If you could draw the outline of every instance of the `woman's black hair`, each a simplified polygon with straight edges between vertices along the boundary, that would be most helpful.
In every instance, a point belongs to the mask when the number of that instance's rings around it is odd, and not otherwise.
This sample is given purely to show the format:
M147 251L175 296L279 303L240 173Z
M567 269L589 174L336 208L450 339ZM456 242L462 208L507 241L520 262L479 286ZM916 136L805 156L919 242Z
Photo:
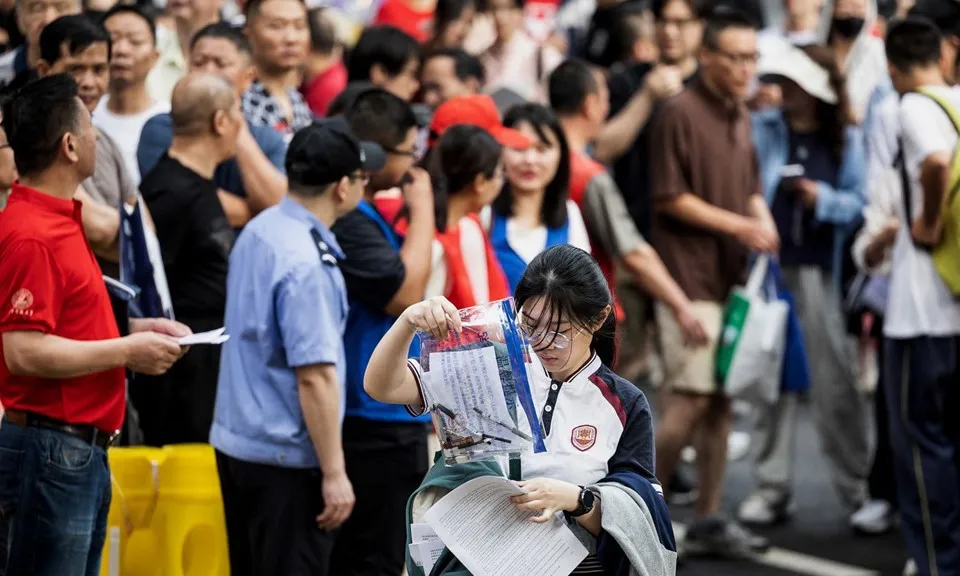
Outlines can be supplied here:
M527 267L515 291L514 297L517 310L521 310L526 302L538 297L546 299L541 318L530 318L530 322L549 331L558 331L561 318L566 318L574 327L586 329L602 320L602 326L593 334L592 348L606 366L613 366L616 358L617 345L616 322L613 299L608 283L595 259L587 252L567 244L561 244L547 249L534 258ZM543 342L541 346L549 346L551 342Z
M435 49L439 47L439 39L442 38L450 24L458 20L466 9L471 6L476 8L476 4L475 0L437 0L434 16L434 24L433 37L430 42L431 48Z
M499 164L503 147L483 128L470 125L455 125L445 131L439 140L423 159L422 164L430 174L434 195L435 218L437 231L443 233L446 229L449 197L461 192L474 183L477 176L481 174L488 179L493 177Z
M810 45L801 48L813 61L828 72L830 85L837 97L837 102L832 105L816 98L816 111L820 131L828 145L836 162L842 162L847 144L846 135L847 127L853 123L851 106L846 85L846 77L839 67L831 49L824 46Z
M552 132L558 143L560 150L560 159L557 171L552 181L547 184L540 213L542 223L549 228L559 228L567 222L568 217L566 204L569 196L570 166L569 146L559 121L551 109L539 104L524 104L511 108L507 113L503 122L505 126L513 128L522 122L529 123L542 143L549 144L548 132ZM493 203L493 210L501 216L508 217L513 216L513 196L510 184L506 182L500 194Z
M477 10L482 13L487 12L491 9L490 5L490 0L477 0ZM512 0L513 7L516 9L524 9L524 0Z

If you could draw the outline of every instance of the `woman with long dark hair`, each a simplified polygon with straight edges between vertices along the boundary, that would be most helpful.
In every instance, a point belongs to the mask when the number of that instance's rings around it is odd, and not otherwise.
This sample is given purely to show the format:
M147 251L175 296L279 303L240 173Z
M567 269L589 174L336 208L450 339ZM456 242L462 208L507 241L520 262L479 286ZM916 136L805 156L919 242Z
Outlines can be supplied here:
M477 12L474 0L437 0L434 15L432 36L426 47L426 53L447 48L462 48L473 23L473 19Z
M859 391L856 346L846 330L846 318L841 305L841 272L848 239L858 226L865 203L864 179L865 163L862 135L849 110L844 80L829 49L812 46L801 49L786 44L759 63L759 76L780 86L783 96L783 108L758 112L753 119L754 136L765 194L781 236L780 260L784 283L794 296L810 364L810 395L820 438L840 499L853 512L863 501L869 456L865 422L865 405ZM761 411L758 430L762 447L757 465L758 489L739 507L742 521L765 525L782 519L788 514L792 484L793 444L799 391L783 391L777 406Z
M501 164L502 147L485 129L469 125L457 125L447 129L422 161L430 174L434 193L435 222L437 231L432 254L432 270L426 291L427 296L444 295L458 307L467 307L509 297L509 286L477 214L494 200L503 186L503 172Z
M487 228L498 259L507 277L511 290L515 290L529 262L545 249L558 244L571 244L589 252L590 246L586 228L576 203L569 199L570 162L569 149L564 133L555 114L547 107L536 104L526 104L511 108L504 120L504 125L525 134L534 144L525 150L506 148L503 155L506 183L491 208L481 213L481 218Z
M609 367L615 356L616 340L612 293L597 262L586 252L570 245L557 245L539 254L528 266L515 292L517 323L530 342L532 365L528 371L534 404L541 417L547 452L521 454L519 474L512 474L526 494L510 499L518 509L540 513L531 519L536 522L549 522L559 512L564 512L567 522L598 539L597 556L590 556L572 574L625 574L624 567L633 567L637 573L661 573L675 567L675 547L668 514L654 471L652 420L648 401L638 388L615 374ZM432 298L408 308L378 345L366 370L365 389L374 398L383 402L407 405L412 412L424 412L424 399L418 384L423 372L417 360L407 360L407 352L417 330L442 338L461 329L457 308L444 298ZM619 539L610 535L615 516L628 519L630 538ZM609 565L607 540L632 559ZM520 430L529 433L529 423L521 417ZM634 546L643 553L630 554Z

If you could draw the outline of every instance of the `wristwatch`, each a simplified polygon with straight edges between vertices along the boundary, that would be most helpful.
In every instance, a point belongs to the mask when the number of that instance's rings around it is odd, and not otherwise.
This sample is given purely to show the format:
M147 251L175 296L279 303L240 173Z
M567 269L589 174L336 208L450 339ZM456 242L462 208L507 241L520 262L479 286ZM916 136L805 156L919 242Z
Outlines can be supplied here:
M581 489L578 500L578 507L573 511L569 513L569 516L574 518L582 516L590 512L599 498L599 492L594 488L588 488L581 486Z

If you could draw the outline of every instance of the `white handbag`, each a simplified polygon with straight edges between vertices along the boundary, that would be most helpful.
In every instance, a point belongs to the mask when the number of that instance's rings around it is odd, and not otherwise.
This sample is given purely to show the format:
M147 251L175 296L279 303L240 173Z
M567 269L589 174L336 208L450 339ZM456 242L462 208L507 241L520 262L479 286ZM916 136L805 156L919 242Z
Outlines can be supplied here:
M747 314L739 331L737 343L723 389L728 397L754 402L775 404L780 394L782 365L784 357L789 309L788 303L778 299L776 286L769 272L769 257L763 254L756 261L752 269L746 287L734 289L734 297L741 297L748 302ZM728 325L725 330L736 329Z

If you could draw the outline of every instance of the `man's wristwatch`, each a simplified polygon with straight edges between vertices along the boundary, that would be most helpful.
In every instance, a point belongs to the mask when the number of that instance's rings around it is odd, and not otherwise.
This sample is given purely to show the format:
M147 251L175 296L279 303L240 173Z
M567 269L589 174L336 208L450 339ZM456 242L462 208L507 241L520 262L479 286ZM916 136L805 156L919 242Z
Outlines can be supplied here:
M578 507L573 511L569 513L569 516L574 518L582 516L590 512L599 498L599 492L594 488L589 488L581 486L581 489L578 500Z

